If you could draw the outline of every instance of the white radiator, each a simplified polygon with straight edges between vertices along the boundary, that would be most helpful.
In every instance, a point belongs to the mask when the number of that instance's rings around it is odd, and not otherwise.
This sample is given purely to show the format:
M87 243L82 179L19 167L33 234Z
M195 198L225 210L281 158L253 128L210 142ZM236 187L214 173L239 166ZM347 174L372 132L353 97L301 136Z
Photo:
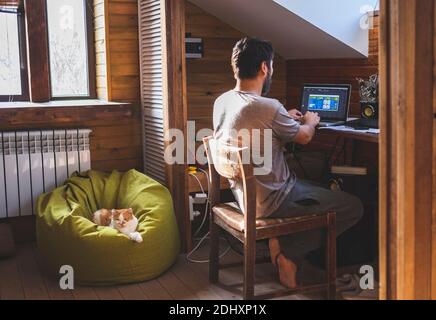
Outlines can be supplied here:
M91 166L89 142L90 129L69 129L67 130L55 130L0 132L0 218L6 218L31 215L35 214L37 197L42 193L48 192L60 185L75 171L84 171L89 170Z

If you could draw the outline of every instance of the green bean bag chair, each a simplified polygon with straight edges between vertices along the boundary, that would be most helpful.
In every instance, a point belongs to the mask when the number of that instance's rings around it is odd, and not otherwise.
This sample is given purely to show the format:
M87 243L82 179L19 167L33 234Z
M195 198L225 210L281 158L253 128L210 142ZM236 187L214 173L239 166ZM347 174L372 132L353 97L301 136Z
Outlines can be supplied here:
M73 266L75 284L98 286L140 282L157 277L170 267L175 261L180 249L180 241L170 193L165 187L152 179L134 170L123 173L114 171L111 175L94 171L80 174L76 173L60 187L38 197L36 226L38 248L45 266L54 275L59 275L61 265ZM102 208L132 208L139 221L138 229L143 239L143 243L137 243L112 228L98 226L92 222L92 214Z

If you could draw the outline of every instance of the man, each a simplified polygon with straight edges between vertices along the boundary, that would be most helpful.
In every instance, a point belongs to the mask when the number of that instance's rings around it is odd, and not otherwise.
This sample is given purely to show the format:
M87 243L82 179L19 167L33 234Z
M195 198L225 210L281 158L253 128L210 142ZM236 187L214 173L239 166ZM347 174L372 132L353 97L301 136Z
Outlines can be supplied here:
M265 174L256 176L257 217L287 217L302 216L319 212L333 211L337 213L337 234L339 235L357 223L363 215L363 206L359 199L341 191L334 191L321 187L310 182L297 179L295 173L290 171L285 159L284 150L285 144L292 142L306 146L313 138L321 117L316 113L308 112L304 115L296 110L287 111L281 103L277 100L264 97L268 92L272 82L274 52L272 46L269 42L251 38L244 38L237 43L233 50L231 61L236 81L236 87L220 96L215 102L213 118L214 126L214 136L219 142L228 143L230 132L244 130L249 132L269 129L272 133L271 150L271 160L271 170ZM297 284L298 261L307 253L320 247L324 243L322 231L304 232L270 240L269 245L272 262L279 272L280 282L288 288L295 288ZM236 195L238 190L233 190Z

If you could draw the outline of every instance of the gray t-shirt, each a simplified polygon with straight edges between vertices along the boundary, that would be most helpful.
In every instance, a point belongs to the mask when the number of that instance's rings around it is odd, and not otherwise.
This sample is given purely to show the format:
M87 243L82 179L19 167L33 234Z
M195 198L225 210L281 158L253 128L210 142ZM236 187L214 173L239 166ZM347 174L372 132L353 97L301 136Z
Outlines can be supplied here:
M229 136L233 137L230 132L238 131L253 132L256 128L260 135L259 144L260 150L255 150L265 157L270 157L270 170L266 170L266 174L256 176L257 211L256 216L260 218L269 216L277 210L296 183L296 175L289 170L284 153L284 145L293 141L300 128L300 124L291 118L285 108L278 100L267 98L251 93L232 90L223 94L215 101L213 114L214 136L220 143L229 144ZM271 139L270 146L265 147L264 143ZM255 148L251 145L246 145L243 139L243 146ZM264 133L268 128L269 134ZM266 135L268 139L264 140Z

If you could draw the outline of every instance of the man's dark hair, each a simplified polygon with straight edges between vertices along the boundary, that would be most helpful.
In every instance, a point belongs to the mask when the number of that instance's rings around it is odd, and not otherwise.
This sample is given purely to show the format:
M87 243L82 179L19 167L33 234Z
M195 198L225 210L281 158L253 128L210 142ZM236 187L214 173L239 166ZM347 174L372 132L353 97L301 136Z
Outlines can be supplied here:
M251 79L256 77L260 69L263 62L266 62L269 67L274 57L274 50L270 42L254 38L243 38L237 42L233 50L231 62L234 72L239 79Z

